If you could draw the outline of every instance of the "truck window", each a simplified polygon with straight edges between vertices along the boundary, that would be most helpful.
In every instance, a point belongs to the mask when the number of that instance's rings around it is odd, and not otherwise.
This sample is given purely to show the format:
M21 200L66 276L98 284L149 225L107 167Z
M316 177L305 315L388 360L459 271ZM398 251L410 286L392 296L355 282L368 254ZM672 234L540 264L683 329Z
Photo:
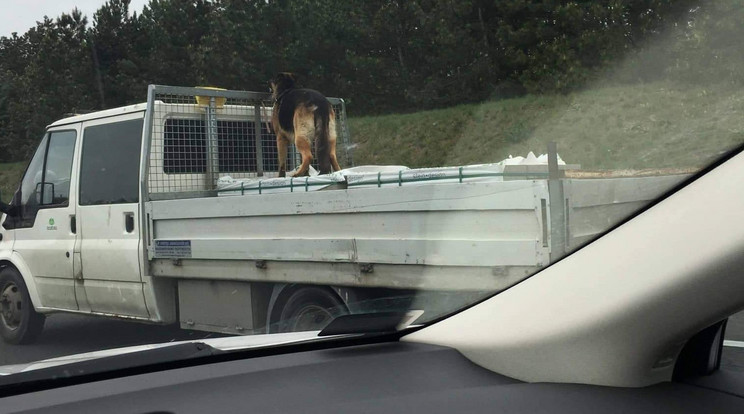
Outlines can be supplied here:
M84 129L80 178L80 205L89 205L135 203L139 201L139 172L143 119L137 119L88 127Z
M42 208L66 207L69 202L70 178L76 138L76 131L60 131L49 133L44 137L32 159L21 182L20 214L11 222L6 223L6 228L26 228L33 227L37 213Z
M165 120L163 161L164 174L202 174L207 172L207 134L205 122L199 119L169 119ZM222 120L217 122L217 152L216 157L218 173L244 173L257 172L257 160L255 130L255 122ZM263 166L265 171L278 171L276 152L275 136L269 132L265 126L261 125L261 141Z
M69 202L69 197L70 185L76 137L76 133L72 131L51 132L47 155L44 179L42 205L47 206L67 206Z
M36 192L37 184L41 182L36 180L37 175L40 175L43 170L44 159L48 145L48 135L43 138L32 159L28 166L21 183L20 193L20 215L16 216L12 224L7 222L5 224L6 228L25 228L33 226L39 207L39 202L40 195ZM12 227L7 227L9 223Z

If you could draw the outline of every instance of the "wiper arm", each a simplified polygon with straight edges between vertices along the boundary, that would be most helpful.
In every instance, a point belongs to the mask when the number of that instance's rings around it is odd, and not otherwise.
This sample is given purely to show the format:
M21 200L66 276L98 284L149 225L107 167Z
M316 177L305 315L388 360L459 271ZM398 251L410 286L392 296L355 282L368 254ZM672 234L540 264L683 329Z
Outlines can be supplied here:
M355 314L342 315L332 320L318 335L319 337L332 335L353 334L388 333L399 331L406 328L418 318L424 312L419 310L413 310L405 312L382 312Z
M230 350L220 350L202 342L186 342L133 352L109 356L104 356L78 361L65 361L58 365L13 373L9 375L0 376L0 397L25 393L35 390L51 388L78 383L120 377L141 372L143 368L158 370L183 366L184 361L230 354L239 354L246 351L253 352L266 348L299 345L310 343L333 341L342 338L365 336L362 334L380 334L396 332L406 328L421 315L424 311L409 311L407 312L385 312L344 315L335 319L315 337L309 337L301 340L255 347L237 348Z
M201 342L190 342L116 355L75 362L71 362L60 365L23 372L16 373L0 377L0 396L13 395L21 392L32 383L40 385L46 382L52 382L79 377L134 369L139 367L164 364L216 355L225 352Z

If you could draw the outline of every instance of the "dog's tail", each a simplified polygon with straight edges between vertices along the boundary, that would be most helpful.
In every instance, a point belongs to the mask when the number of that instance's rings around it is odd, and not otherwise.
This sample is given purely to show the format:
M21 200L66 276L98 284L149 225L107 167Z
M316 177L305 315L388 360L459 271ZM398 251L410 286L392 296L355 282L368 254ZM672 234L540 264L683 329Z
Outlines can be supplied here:
M315 129L316 159L318 160L319 172L321 174L328 174L332 172L330 153L329 122L330 120L330 104L319 106L314 113Z

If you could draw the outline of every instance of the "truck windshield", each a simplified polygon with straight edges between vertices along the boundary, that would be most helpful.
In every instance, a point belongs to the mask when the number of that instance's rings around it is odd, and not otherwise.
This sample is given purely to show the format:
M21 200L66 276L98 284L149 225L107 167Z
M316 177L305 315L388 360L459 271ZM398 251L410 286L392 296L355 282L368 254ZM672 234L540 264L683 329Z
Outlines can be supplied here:
M744 142L744 56L741 52L744 10L735 0L589 2L309 1L100 1L96 8L76 9L76 1L59 1L66 9L35 10L23 30L0 24L0 191L10 213L0 218L0 365L15 365L72 354L171 341L203 340L219 350L220 340L242 338L246 345L271 342L266 335L321 331L340 316L393 312L409 325L427 324L500 293L589 244L736 152Z

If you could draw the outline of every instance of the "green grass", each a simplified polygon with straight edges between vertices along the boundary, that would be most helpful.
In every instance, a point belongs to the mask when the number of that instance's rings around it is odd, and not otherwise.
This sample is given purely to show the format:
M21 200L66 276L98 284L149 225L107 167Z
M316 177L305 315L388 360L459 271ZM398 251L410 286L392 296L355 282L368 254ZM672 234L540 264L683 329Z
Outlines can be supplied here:
M8 203L12 197L13 193L16 189L20 180L20 178L26 166L26 162L19 162L17 163L8 163L4 164L0 163L0 190L2 193L2 201Z
M497 162L511 155L525 155L530 151L540 154L546 152L548 141L557 141L560 156L568 163L581 165L583 169L691 168L703 166L733 146L744 142L744 90L724 87L677 86L665 83L637 86L606 87L564 96L532 96L409 114L354 118L350 120L351 140L357 144L354 154L355 164L399 164L417 167Z

